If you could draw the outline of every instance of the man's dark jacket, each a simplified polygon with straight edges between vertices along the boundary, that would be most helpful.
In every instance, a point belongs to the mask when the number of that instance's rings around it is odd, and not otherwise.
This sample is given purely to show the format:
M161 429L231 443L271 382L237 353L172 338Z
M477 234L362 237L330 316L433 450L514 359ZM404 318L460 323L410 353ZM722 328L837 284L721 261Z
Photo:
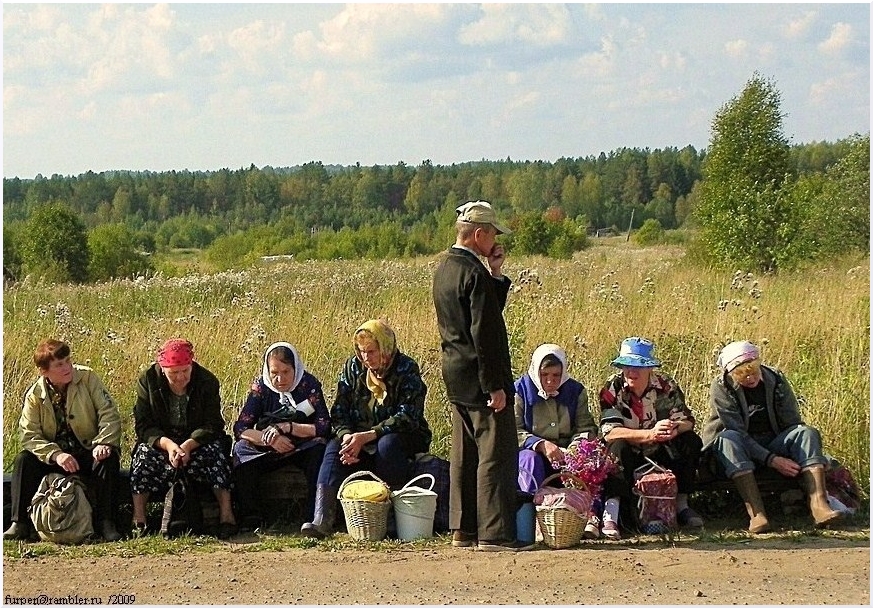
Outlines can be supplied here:
M484 407L490 397L489 392L503 389L507 396L507 403L511 403L514 393L514 387L507 331L503 315L503 310L511 284L509 277L494 279L478 257L470 251L454 247L445 253L435 272L433 287L433 297L442 345L442 372L449 401L465 407Z

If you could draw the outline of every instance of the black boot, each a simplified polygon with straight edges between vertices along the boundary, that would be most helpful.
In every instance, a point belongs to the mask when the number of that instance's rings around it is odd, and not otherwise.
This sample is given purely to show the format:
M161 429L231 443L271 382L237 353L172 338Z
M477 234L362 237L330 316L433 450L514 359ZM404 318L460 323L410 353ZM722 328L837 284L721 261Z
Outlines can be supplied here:
M301 528L301 535L314 538L323 538L332 534L336 513L336 506L338 489L325 484L319 484L316 489L315 505L314 510L314 517L312 522L304 523Z
M114 523L111 519L103 519L98 525L98 529L104 540L111 542L117 541L121 539L121 534L118 532Z

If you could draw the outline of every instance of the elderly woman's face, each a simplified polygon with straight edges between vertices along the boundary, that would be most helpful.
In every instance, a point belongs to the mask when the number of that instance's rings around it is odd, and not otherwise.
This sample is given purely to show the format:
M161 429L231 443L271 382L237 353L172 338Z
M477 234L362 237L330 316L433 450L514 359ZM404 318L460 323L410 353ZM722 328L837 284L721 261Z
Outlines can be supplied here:
M383 360L379 346L376 341L364 337L360 337L357 342L358 350L364 366L371 370L376 371L380 370L384 367Z
M652 368L645 367L623 366L622 372L626 382L631 391L638 396L642 396L649 385Z
M730 372L730 374L734 381L745 388L754 388L759 384L762 379L760 360L756 359L740 365Z
M275 389L281 392L286 392L290 390L296 374L295 368L291 365L286 363L277 357L270 357L268 361L268 370L270 379Z
M62 359L52 359L47 369L40 369L39 373L47 379L54 387L59 388L65 387L72 381L73 371L73 365L69 356Z
M544 391L550 395L554 394L558 391L563 373L563 367L560 365L552 365L540 369L539 374L540 383Z
M179 393L184 392L191 379L193 365L190 364L182 366L161 367L162 372L166 377L172 391Z

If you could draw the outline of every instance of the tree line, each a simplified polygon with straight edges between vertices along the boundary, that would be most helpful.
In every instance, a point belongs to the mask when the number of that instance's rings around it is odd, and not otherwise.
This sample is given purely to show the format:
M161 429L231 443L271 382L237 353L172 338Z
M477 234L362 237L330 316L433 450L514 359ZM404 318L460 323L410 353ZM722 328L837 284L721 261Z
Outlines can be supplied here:
M595 156L544 161L487 160L442 166L424 160L419 166L326 166L317 161L290 168L256 167L210 171L114 171L34 179L4 178L4 275L12 279L35 273L56 280L96 280L147 273L155 268L147 254L178 248L204 248L206 259L219 269L250 263L265 255L288 254L307 259L367 257L380 258L436 253L452 239L455 208L465 200L488 199L516 232L507 242L518 253L567 257L586 246L588 234L597 229L625 230L633 218L633 227L646 225L645 238L657 240L664 230L703 224L708 251L718 257L748 230L738 227L730 244L717 244L710 229L726 221L718 212L726 202L737 203L736 188L747 186L749 196L765 185L755 173L731 172L730 166L753 166L769 183L792 184L792 213L800 213L804 201L819 198L818 215L804 212L808 228L821 221L847 223L846 212L830 217L823 197L839 197L835 172L850 173L863 191L859 152L865 140L857 137L789 146L782 135L778 91L756 74L742 94L727 104L714 121L710 152L692 147L656 149L624 148ZM769 90L776 97L759 94L759 104L770 111L761 122L751 115L758 110L740 104L751 86ZM754 140L770 146L755 158ZM782 210L768 219L770 225L785 219ZM55 247L50 245L57 231L66 232ZM746 197L741 209L759 204ZM769 270L777 264L773 260L759 265ZM869 134L865 144L869 166ZM71 252L60 260L58 250ZM741 105L733 114L726 109Z

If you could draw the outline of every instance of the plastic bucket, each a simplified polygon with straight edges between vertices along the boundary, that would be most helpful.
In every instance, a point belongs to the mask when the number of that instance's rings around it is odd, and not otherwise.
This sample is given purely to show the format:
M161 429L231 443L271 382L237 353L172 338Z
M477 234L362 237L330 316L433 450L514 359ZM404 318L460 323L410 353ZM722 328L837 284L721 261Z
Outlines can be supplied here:
M412 479L402 488L392 493L391 498L394 508L398 540L412 540L420 538L428 538L433 536L433 525L437 499L437 494L431 490L436 482L431 474L422 474ZM430 479L430 488L423 488L412 484L421 479Z

